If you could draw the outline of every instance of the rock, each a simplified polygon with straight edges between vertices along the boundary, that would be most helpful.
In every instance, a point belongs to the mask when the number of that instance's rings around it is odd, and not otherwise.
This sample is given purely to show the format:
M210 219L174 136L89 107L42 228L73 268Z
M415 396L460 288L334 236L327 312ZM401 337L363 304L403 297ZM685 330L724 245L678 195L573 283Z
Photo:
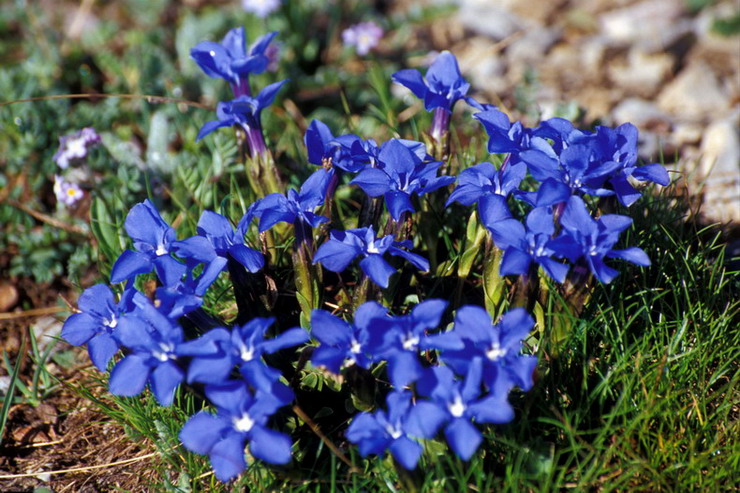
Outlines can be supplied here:
M649 54L640 48L636 47L629 51L626 63L618 64L611 64L607 66L610 79L618 85L626 89L631 93L644 97L649 97L654 95L663 81L670 75L674 62L673 57L666 53Z
M18 291L14 285L7 282L0 282L0 312L6 312L13 308L17 304L19 300L19 296Z
M601 30L612 46L637 45L647 51L656 51L664 49L680 37L694 29L690 19L682 17L684 10L683 2L676 0L648 0L626 7L610 11L601 15L600 20Z
M60 338L61 331L63 324L53 317L48 316L40 318L30 327L37 341L40 353L41 351L42 353L49 344L56 344L56 338Z
M672 124L672 118L653 103L644 99L638 98L627 98L615 106L612 111L612 114L615 124L632 123L639 128L644 128L665 127L670 128Z
M704 129L701 125L690 123L679 123L674 126L674 128L671 139L673 145L680 147L688 145L695 145L701 142Z
M469 29L483 35L487 36L496 40L500 40L510 36L524 27L524 21L520 18L506 9L486 1L476 0L467 0L461 3L457 16L459 22Z
M508 75L510 79L518 80L522 78L527 67L539 64L544 58L546 53L555 43L560 38L561 34L558 29L539 27L526 30L524 35L511 44L506 51L506 57L509 67Z
M498 49L488 40L481 38L473 38L459 54L458 58L461 70L476 89L480 88L495 94L503 94L509 87L504 77L506 66L505 60Z
M702 61L695 61L680 72L676 78L663 88L657 99L658 107L676 116L685 121L707 121L726 114L730 107L729 97L723 90L716 76L709 66Z
M703 195L702 214L708 221L725 223L731 221L740 223L740 138L738 134L738 125L740 121L740 112L736 112L732 117L713 122L706 130L701 145L702 156L699 169L700 179L703 179Z

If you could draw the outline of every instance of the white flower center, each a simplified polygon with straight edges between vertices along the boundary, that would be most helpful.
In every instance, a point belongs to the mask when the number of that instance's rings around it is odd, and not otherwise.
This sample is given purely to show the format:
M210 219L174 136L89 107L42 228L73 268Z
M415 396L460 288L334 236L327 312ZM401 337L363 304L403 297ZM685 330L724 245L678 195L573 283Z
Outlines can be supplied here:
M354 354L359 354L361 351L361 347L360 343L353 339L351 344L350 351Z
M158 256L164 255L168 253L168 251L163 244L159 244L156 249L155 254Z
M461 417L465 411L465 406L460 396L457 394L453 403L448 406L448 409L452 415L457 418Z
M506 355L507 351L506 349L501 348L498 342L493 342L490 348L486 353L486 355L491 361L495 361L501 358Z
M412 350L416 348L419 342L419 338L416 336L412 336L407 338L403 341L402 347L406 350Z
M254 422L248 414L244 414L239 418L234 418L233 423L235 429L242 432L247 432L253 428Z
M170 359L176 359L176 356L171 352L175 349L172 344L160 343L159 345L160 351L155 351L151 354L160 361L164 362Z
M395 427L394 427L389 424L386 426L386 430L391 436L394 440L399 438L402 436L402 432Z
M251 347L242 346L240 355L243 361L249 361L253 359L254 355L254 349L255 348Z
M380 253L374 242L373 242L368 245L367 252L373 254L378 254Z
M212 50L209 52L210 56L215 57L216 55L215 51Z
M106 320L104 321L104 325L111 328L115 328L117 325L117 319L114 315L110 320Z

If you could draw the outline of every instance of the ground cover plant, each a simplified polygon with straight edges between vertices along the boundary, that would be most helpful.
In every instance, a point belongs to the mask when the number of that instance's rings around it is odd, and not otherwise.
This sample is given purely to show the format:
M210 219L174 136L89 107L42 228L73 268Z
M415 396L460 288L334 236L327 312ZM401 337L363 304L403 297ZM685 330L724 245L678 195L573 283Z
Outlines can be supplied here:
M737 281L726 274L721 248L709 231L690 236L681 221L680 200L638 193L635 181L669 184L662 165L637 163L637 131L630 125L582 130L558 117L529 127L474 99L452 53L442 52L422 71L368 61L373 105L366 116L326 108L317 107L301 128L293 115L278 110L302 84L303 74L279 61L274 46L284 33L223 26L201 37L219 40L190 45L186 51L224 100L198 124L179 119L183 151L171 156L167 142L156 157L157 125L169 121L167 114L152 115L146 167L138 187L112 197L92 192L91 224L107 283L86 288L61 333L70 344L86 344L100 384L116 396L113 406L83 386L77 388L142 439L154 441L162 459L160 487L187 489L242 487L314 489L326 483L346 489L473 489L581 486L667 488L682 484L703 487L726 483L736 460L737 334L731 330L737 314ZM103 127L93 120L96 129L67 133L54 158L61 171L53 182L59 205L74 206L84 189L63 174L84 168L88 150L102 162L114 155ZM380 26L363 24L345 30L346 57L366 56L377 41ZM393 98L391 84L407 87L418 100ZM409 103L415 116L400 121Z

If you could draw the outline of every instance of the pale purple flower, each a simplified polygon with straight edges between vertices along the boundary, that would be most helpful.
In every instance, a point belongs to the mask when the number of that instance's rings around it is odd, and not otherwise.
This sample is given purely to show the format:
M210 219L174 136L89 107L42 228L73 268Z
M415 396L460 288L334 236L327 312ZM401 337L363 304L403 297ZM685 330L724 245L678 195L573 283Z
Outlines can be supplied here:
M368 54L371 49L377 46L384 33L382 28L372 21L368 21L354 25L349 28L344 30L342 34L342 38L345 45L351 46L355 46L358 54L362 56Z
M96 146L101 142L101 138L93 128L86 127L76 133L60 137L60 146L53 158L60 168L65 169L75 160L81 160L85 158L89 149Z
M280 0L242 0L242 6L245 11L252 13L261 18L266 18L270 14L279 8L281 3Z
M58 201L70 207L75 205L79 200L83 198L84 194L80 187L75 183L69 182L59 175L55 175L54 187L53 187L55 195Z

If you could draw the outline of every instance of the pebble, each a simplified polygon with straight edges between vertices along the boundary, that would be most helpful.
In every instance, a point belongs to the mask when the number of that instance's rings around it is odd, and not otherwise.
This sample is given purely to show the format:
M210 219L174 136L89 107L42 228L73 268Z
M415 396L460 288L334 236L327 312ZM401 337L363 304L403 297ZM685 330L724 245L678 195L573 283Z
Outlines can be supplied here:
M703 183L703 204L702 213L715 221L725 223L731 221L740 222L740 138L737 131L740 120L740 110L732 117L713 122L706 130L701 145L702 156L699 168L699 176Z
M717 77L707 64L699 60L689 65L680 72L677 77L665 86L658 96L657 101L659 108L678 117L682 120L697 121L708 121L727 113L730 107L728 96L721 87Z
M12 284L5 282L0 282L0 312L6 312L12 309L18 303L19 299L19 294L17 288Z

